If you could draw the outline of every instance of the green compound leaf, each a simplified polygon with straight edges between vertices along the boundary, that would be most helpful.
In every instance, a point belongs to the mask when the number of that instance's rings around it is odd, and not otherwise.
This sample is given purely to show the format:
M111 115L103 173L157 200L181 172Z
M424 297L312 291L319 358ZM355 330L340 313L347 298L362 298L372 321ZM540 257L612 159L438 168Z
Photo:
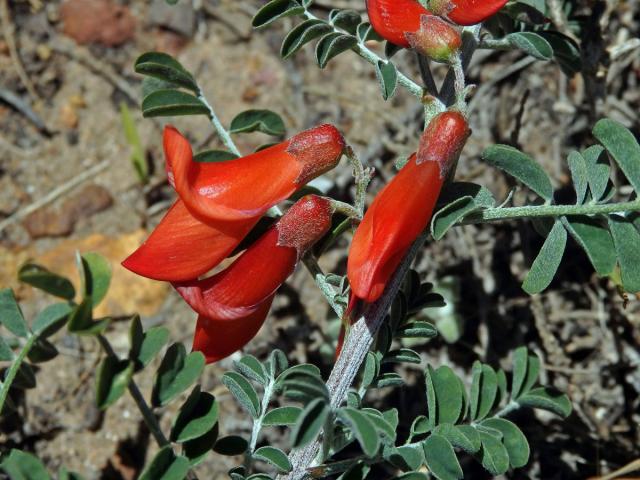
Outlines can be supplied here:
M192 352L187 356L184 345L178 343L170 346L167 351L158 369L156 376L152 393L152 404L155 406L163 406L167 404L187 389L196 381L203 369L205 364L205 360L204 355L200 352Z
M517 179L543 198L548 201L552 200L553 194L553 188L550 179L541 167L531 157L508 145L495 145L488 148L483 152L482 157L489 164L504 171Z
M258 460L266 462L277 468L281 472L287 473L291 471L292 467L287 455L281 450L277 448L269 446L259 447L254 453L252 457L256 460Z
M7 362L11 362L15 357L15 355L12 350L6 342L1 336L0 339L0 361Z
M566 247L567 237L567 232L559 219L554 224L537 257L534 261L530 270L526 277L522 287L528 294L532 295L540 292L549 286L559 266Z
M259 110L255 109L245 111L237 115L232 121L229 128L230 133L246 133L258 131L269 135L276 136L284 135L286 131L284 122L278 114L269 110Z
M640 291L640 250L638 247L640 244L640 233L635 227L631 220L619 215L609 215L609 226L613 239L617 256L618 264L620 265L621 277L624 290L629 293L636 293Z
M398 77L396 67L392 62L379 60L376 65L376 75L380 85L383 99L386 101L393 96L396 90Z
M133 372L133 363L127 360L119 360L115 357L108 355L102 362L98 368L96 375L96 404L102 411L114 403L125 393L130 382Z
M302 408L293 406L285 406L283 407L279 407L267 412L263 419L263 425L268 426L290 426L295 425L302 411Z
M523 393L523 386L527 375L528 367L528 359L529 357L527 348L523 346L516 349L513 354L513 362L512 383L511 394L513 399L517 399Z
M189 460L182 455L176 456L171 446L167 446L160 449L146 469L143 471L138 480L183 480L186 476L190 467Z
M480 399L481 383L482 375L483 371L482 364L478 361L474 361L472 368L472 381L470 390L469 401L469 416L472 420L476 418L478 413Z
M395 478L395 480L429 480L429 478L425 473L417 472L409 472L393 478Z
M598 121L593 129L593 134L606 149L619 166L636 192L640 193L640 146L632 133L620 123L610 119L603 119Z
M253 18L252 25L255 28L261 28L281 18L302 14L305 10L303 6L298 2L294 0L272 0L260 9Z
M513 423L505 419L498 418L486 419L482 424L500 431L503 437L502 441L508 453L510 466L513 468L520 468L524 466L528 463L530 452L528 441L520 429Z
M196 385L187 399L180 409L171 429L170 440L179 443L183 443L200 437L211 431L218 420L218 405L213 395L206 392L201 392L200 387Z
M0 468L13 480L50 480L51 478L43 464L35 455L12 448L8 456L5 457L0 465Z
M463 479L463 473L451 444L446 438L438 434L431 434L423 443L424 455L426 464L433 476L440 480L459 480Z
M322 20L314 19L310 19L298 25L288 33L283 42L280 53L283 59L287 59L301 49L305 45L315 39L332 31L332 27Z
M402 348L400 349L391 351L386 354L383 358L381 362L382 364L395 363L401 363L420 364L422 360L419 354L413 350L406 348Z
M225 150L217 150L213 149L211 150L206 150L198 153L193 157L193 161L200 163L212 163L225 162L233 160L240 158L235 154Z
M139 316L136 315L132 321L131 332L131 341L132 347L129 356L130 359L135 362L136 371L143 369L156 357L169 340L169 331L164 327L154 327L145 332L142 331L142 327Z
M29 333L27 325L20 308L11 289L2 289L0 292L0 323L9 331L16 336L24 338L28 337Z
M508 35L505 38L510 44L523 51L529 55L537 59L547 61L553 58L553 51L552 47L547 40L541 36L533 32L516 32Z
M355 36L357 29L361 22L361 16L357 11L350 9L333 9L329 14L330 23L336 27L346 31Z
M298 448L306 445L316 438L323 426L326 419L330 412L330 410L324 398L318 398L308 403L300 414L296 423L291 432L292 446Z
M615 267L617 259L613 238L610 231L598 219L585 216L570 216L562 220L564 226L572 237L586 253L596 272L600 276L607 276L611 274Z
M26 263L20 267L18 274L19 281L26 283L47 293L68 300L72 300L75 296L75 289L72 283L66 278L54 273L39 265L31 263Z
M502 443L500 438L489 433L483 429L479 431L482 447L480 454L480 461L484 468L490 473L495 476L504 474L509 468L509 457L507 449Z
M334 32L335 33L330 33L321 38L316 47L316 59L318 64L321 69L325 67L330 60L341 53L356 46L358 42L357 38L353 36Z
M338 414L341 419L350 429L360 445L363 451L367 456L372 457L377 454L380 444L379 436L374 424L365 414L358 410L351 407L344 407L339 410Z
M197 115L202 114L207 115L209 111L206 105L196 97L191 94L182 91L171 89L160 89L148 94L143 100L141 105L143 116L147 118L151 117L170 116Z
M218 424L216 423L213 428L203 435L194 439L187 441L182 444L182 454L187 457L192 467L195 466L202 462L211 451L217 440L219 432Z
M90 298L92 302L93 307L97 306L104 298L108 290L111 279L111 269L110 265L106 259L97 253L90 252L81 255L81 266L82 264L81 274L83 289L83 298Z
M107 318L93 322L92 302L91 298L85 298L81 303L74 307L69 315L69 319L67 325L69 332L81 335L97 335L103 332L107 327L110 321L111 320Z
M222 378L222 382L229 390L238 402L254 419L259 417L260 413L260 403L258 395L251 383L241 375L235 372L226 372Z
M185 88L191 90L195 93L199 91L197 83L191 74L174 58L166 53L156 52L147 52L138 57L134 65L134 69L137 73L153 77Z
M538 408L552 412L564 418L570 415L572 409L570 400L566 395L545 387L538 387L517 399L517 401L520 405L534 408Z
M364 43L370 41L376 41L380 42L384 40L375 30L369 22L362 22L358 27L356 33L360 41Z

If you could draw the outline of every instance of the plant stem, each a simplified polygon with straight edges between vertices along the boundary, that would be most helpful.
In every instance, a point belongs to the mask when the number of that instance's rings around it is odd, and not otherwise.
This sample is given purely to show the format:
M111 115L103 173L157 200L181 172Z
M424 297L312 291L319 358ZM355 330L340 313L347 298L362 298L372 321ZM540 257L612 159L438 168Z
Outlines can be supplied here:
M143 417L145 423L156 441L161 448L170 444L170 443L163 433L159 424L152 410L146 402L142 394L134 380L131 379L128 386L128 389ZM117 357L107 338L102 335L97 336L99 342L106 354L113 357Z
M38 336L34 334L30 334L22 348L18 354L14 359L6 373L4 381L0 383L0 413L2 412L6 401L7 400L9 391L22 363L35 343L38 338Z
M590 215L620 213L634 211L640 211L640 199L633 201L607 204L575 205L551 205L529 206L502 208L491 208L471 214L463 219L458 225L462 225L486 223L503 220L536 217L557 217L577 215Z
M258 440L259 434L262 428L262 424L270 402L273 391L275 380L270 377L264 388L264 392L261 404L261 409L259 417L254 420L252 430L249 446L246 453L244 465L246 473L248 474L250 470L256 445Z
M497 418L503 417L516 410L520 408L521 406L520 404L515 401L512 400L504 407L493 415L493 417L499 417Z
M208 115L221 141L222 141L229 151L238 156L242 155L233 141L228 131L224 127L220 121L213 107L205 97L200 89L198 93L198 98L207 108L209 112Z
M335 292L333 288L325 279L324 273L319 266L315 258L310 254L306 254L302 260L305 266L314 279L317 286L338 317L341 318L344 312L344 307L335 301Z

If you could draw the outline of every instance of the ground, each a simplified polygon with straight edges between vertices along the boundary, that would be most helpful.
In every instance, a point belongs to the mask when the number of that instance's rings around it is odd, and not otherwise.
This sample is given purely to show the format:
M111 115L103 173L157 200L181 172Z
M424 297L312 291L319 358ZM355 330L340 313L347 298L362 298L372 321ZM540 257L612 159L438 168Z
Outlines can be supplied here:
M118 262L139 245L167 209L173 195L165 180L161 147L161 121L144 120L139 111L141 78L132 71L134 59L152 48L171 52L195 75L225 124L247 108L269 108L283 115L289 134L326 121L335 124L365 162L378 170L370 192L375 192L393 172L393 159L411 153L420 135L420 109L403 90L388 102L382 100L373 68L353 54L343 54L320 71L309 47L286 62L279 58L279 44L291 25L289 18L269 30L253 31L250 22L261 1L183 0L169 8L163 0L97 1L69 2L32 0L1 1L3 28L0 46L0 285L14 287L29 318L46 303L45 297L16 283L17 268L28 258L73 276L75 250L101 252L113 265L113 286L100 311L120 319L106 333L119 353L127 351L128 315L139 311L146 326L163 324L170 329L172 340L190 345L195 316L167 285L139 278L123 269ZM565 423L543 415L536 422L528 412L515 417L532 442L532 462L510 478L588 478L614 470L640 457L640 303L632 297L627 306L613 284L597 278L576 244L569 247L556 280L545 293L530 298L519 287L542 240L529 223L458 227L425 248L415 268L454 299L447 312L462 321L463 337L454 345L438 339L419 349L423 359L436 365L448 364L468 376L473 359L509 367L508 351L525 344L542 357L547 382L570 394L575 411ZM638 2L580 1L577 9L591 24L579 39L591 54L584 56L585 74L567 78L553 62L535 62L516 52L478 53L470 69L470 79L479 86L471 98L473 134L460 160L456 178L486 185L500 200L506 198L513 185L479 160L480 151L494 143L514 143L540 162L560 189L569 184L566 154L592 144L590 129L597 119L607 115L638 131L640 56L638 37ZM4 421L0 429L0 448L15 446L37 453L53 471L63 465L92 479L133 479L156 448L127 395L103 415L93 404L93 376L100 357L96 341L60 333L53 339L61 355L40 368L37 388L27 393L21 416ZM329 312L308 273L300 268L278 295L268 323L245 350L263 359L275 345L289 354L291 361L322 360L328 374ZM232 358L206 368L202 388L214 393L222 405L220 429L227 433L245 433L250 425L219 380ZM120 112L123 102L131 111L153 170L148 185L141 185L130 162L131 149L124 136ZM199 147L220 148L205 117L171 119ZM323 182L334 195L348 199L351 192L350 168L344 163ZM199 478L224 478L234 462L217 456L198 467ZM384 399L403 411L420 411L421 396L409 389ZM342 274L345 269L345 239L320 260L323 268ZM360 0L317 0L322 15L334 6L365 10ZM97 27L82 9L82 2L108 5ZM244 153L268 141L261 133L236 137ZM406 52L397 55L399 68L415 78L419 76L413 56ZM144 393L150 392L152 369L136 378ZM169 428L174 407L160 413L163 426ZM526 193L519 189L514 201L527 201ZM477 479L482 473L465 464Z

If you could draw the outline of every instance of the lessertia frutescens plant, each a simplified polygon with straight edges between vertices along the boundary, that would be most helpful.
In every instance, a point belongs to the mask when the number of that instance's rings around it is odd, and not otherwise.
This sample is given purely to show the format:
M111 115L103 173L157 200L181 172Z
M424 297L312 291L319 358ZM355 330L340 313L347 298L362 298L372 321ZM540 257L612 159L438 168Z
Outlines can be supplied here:
M137 315L131 319L130 350L126 356L117 356L104 334L110 319L93 319L93 308L105 297L110 279L110 266L96 253L77 256L82 282L78 293L69 280L30 262L20 269L19 279L63 300L44 309L31 323L26 322L11 290L0 290L0 320L8 335L0 338L0 360L7 365L0 389L0 412L4 415L21 408L22 391L36 385L33 363L50 360L58 352L48 338L66 325L68 333L94 336L106 353L96 375L96 402L105 409L129 390L160 450L139 477L145 479L197 478L193 469L209 455L243 455L243 463L228 473L233 480L308 477L435 479L463 479L458 455L472 455L493 476L528 464L529 444L520 429L505 417L519 408L542 408L565 418L572 410L567 396L537 384L541 360L523 347L513 352L510 374L476 361L467 384L449 366L427 366L420 381L426 398L407 435L399 435L399 424L408 422L393 408L381 411L369 406L367 392L405 385L405 378L394 370L394 365L422 366L423 358L406 344L406 339L429 339L438 333L424 313L444 302L409 266L429 234L437 241L455 226L528 218L546 239L522 286L527 293L536 294L550 285L570 236L584 249L598 276L610 278L622 292L640 292L640 200L640 146L629 131L613 120L601 119L592 130L597 144L568 156L575 192L574 204L556 204L551 180L533 159L511 146L495 145L484 150L482 160L511 176L538 198L531 205L513 205L511 196L499 203L483 185L453 181L456 163L469 133L465 69L476 49L518 49L541 61L556 60L566 74L580 72L580 51L570 39L552 29L540 2L502 1L472 2L461 0L367 0L368 23L354 10L332 10L326 19L315 14L311 0L271 0L258 11L252 23L260 29L285 16L302 19L284 38L281 53L286 59L316 40L315 56L321 69L337 55L352 51L373 65L385 100L402 87L424 105L425 130L416 154L398 166L399 172L366 209L365 196L371 174L335 128L325 124L243 158L231 135L257 131L280 137L286 132L283 120L270 110L252 110L239 114L226 130L193 76L176 59L158 51L142 54L134 69L144 76L142 110L145 116L207 115L225 149L193 153L186 139L174 127L165 128L164 143L169 179L179 198L144 245L123 262L126 267L142 275L170 282L199 316L192 354L176 342L167 347L169 332L161 326L145 330ZM286 355L277 349L263 362L248 354L220 379L253 420L248 438L218 431L218 401L195 384L206 362L216 361L243 347L264 323L275 291L300 261L307 268L344 327L334 368L326 382L314 364L289 366ZM300 197L307 182L336 166L344 154L353 170L356 185L353 206L315 194ZM315 260L348 230L355 230L346 277L323 272ZM51 477L34 455L14 449L3 454L1 468L12 478L45 479ZM392 56L403 47L417 51L422 85L397 69ZM148 365L164 351L148 401L137 387L134 376ZM160 409L191 388L168 433L163 432L157 419ZM291 452L264 443L264 429L288 427ZM447 63L451 69L438 90L428 61ZM198 279L227 256L244 251L228 268L213 277ZM193 243L206 245L207 256L194 252ZM623 176L631 186L624 193L618 187ZM387 39L384 54L377 54L377 44ZM82 478L63 470L59 478ZM289 206L284 216L277 204Z

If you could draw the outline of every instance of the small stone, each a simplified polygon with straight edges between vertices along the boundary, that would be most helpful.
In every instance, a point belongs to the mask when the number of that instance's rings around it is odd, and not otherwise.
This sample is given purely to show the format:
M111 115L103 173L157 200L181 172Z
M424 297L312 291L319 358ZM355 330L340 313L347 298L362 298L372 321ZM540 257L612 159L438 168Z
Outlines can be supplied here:
M190 38L193 34L195 29L195 13L191 2L180 2L175 5L170 5L164 0L154 0L150 8L150 12L148 18L148 23L152 26L162 27L183 35Z
M39 44L36 48L36 53L39 59L43 61L48 61L52 54L52 51L50 47L45 44Z
M79 44L99 43L110 47L120 45L133 38L135 31L135 19L128 8L111 0L67 0L61 5L60 16L64 24L63 29L64 34L72 38Z
M60 121L66 128L70 129L74 129L78 126L79 120L76 110L71 104L66 104L61 108L59 117Z

